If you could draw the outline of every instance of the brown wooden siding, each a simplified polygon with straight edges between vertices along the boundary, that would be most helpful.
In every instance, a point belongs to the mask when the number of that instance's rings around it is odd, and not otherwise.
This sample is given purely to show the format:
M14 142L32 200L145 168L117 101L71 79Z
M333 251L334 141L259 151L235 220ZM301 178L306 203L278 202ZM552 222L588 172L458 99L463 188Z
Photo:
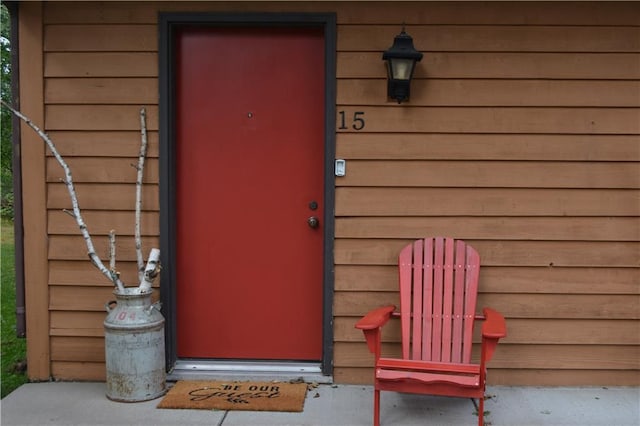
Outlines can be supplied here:
M350 128L338 134L337 156L347 160L347 176L337 179L335 341L336 380L368 382L372 363L352 326L362 313L385 302L397 303L395 262L399 249L412 239L424 235L451 235L468 240L480 251L482 262L480 304L500 309L508 318L509 336L497 351L489 377L493 383L536 384L638 383L638 279L640 227L638 222L640 141L638 27L617 25L599 27L585 19L558 21L554 10L534 23L524 24L518 11L504 12L502 22L472 21L467 13L463 22L451 21L406 27L425 56L416 73L410 104L399 106L385 102L384 72L378 52L386 48L395 33L382 16L375 23L341 26L338 59L338 111L363 111L367 125L359 133ZM398 332L395 328L385 338L388 353L398 352ZM617 74L613 62L629 60L626 75ZM607 334L618 327L627 328L615 337ZM593 65L588 72L580 63ZM622 149L619 156L608 150Z
M72 167L84 215L98 247L106 251L106 236L111 228L118 233L118 260L125 282L135 282L133 243L134 162L139 149L139 107L148 107L151 146L145 180L143 227L145 251L158 242L158 74L157 17L159 11L211 11L336 12L338 21L337 111L344 111L348 129L337 131L336 156L347 160L347 176L336 179L334 378L337 382L370 383L372 358L353 323L370 308L397 300L395 261L400 248L414 238L437 234L466 239L479 250L483 264L480 302L499 309L507 316L509 335L498 348L488 380L495 384L565 385L640 384L640 254L640 5L632 2L539 3L531 2L392 2L160 2L44 3L40 57L45 75L22 63L23 80L30 75L43 84L22 89L34 118L40 119ZM40 175L31 163L25 168L25 191L38 191L27 222L47 228L48 242L34 237L33 253L48 251L48 269L36 273L48 278L48 293L28 282L30 367L31 376L95 380L104 378L103 304L111 298L111 285L90 266L74 221L60 210L70 205L58 165L48 157ZM386 79L380 52L389 47L404 22L425 59L418 65L410 102L399 106L386 100ZM398 328L393 324L385 334L385 351L398 351ZM366 127L355 132L347 119L362 111ZM23 131L23 150L43 148ZM38 10L40 5L21 4L21 11ZM42 261L35 257L27 262L37 268ZM43 156L34 151L27 157L35 161Z
M29 312L26 316L26 333L28 337L27 363L30 379L45 380L50 377L50 346L48 338L49 323L48 306L46 224L45 146L36 134L25 125L21 124L20 149L22 174L23 206L23 233L25 301ZM20 52L19 56L20 78L20 109L36 123L44 123L44 103L42 70L43 58L42 39L43 33L41 5L36 3L20 4L19 19L19 36Z

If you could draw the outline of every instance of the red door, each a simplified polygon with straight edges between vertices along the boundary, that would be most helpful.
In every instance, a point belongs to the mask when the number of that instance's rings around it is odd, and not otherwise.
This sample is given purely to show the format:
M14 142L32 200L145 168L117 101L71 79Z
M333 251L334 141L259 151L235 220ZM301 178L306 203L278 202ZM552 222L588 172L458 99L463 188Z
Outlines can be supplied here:
M177 355L181 358L280 360L320 360L322 356L323 267L324 95L324 40L322 29L261 27L193 27L181 31L177 37L176 85L177 89L176 164L177 263L176 280ZM319 226L315 229L307 223L311 216L318 218Z

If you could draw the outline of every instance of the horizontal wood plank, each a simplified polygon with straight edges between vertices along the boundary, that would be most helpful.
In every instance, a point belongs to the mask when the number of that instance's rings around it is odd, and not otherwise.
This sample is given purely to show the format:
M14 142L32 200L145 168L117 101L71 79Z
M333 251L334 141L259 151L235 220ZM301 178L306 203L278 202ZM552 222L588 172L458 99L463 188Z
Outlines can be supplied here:
M513 106L524 107L529 106L544 107L640 107L640 81L546 80L481 80L471 79L459 80L415 79L411 85L411 97L410 101L412 106ZM341 105L384 105L387 101L387 83L386 79L338 79L337 90L337 103ZM95 88L91 86L87 92L96 92Z
M592 319L640 319L640 312L638 308L640 301L640 296L634 295L543 295L539 294L533 295L484 294L479 296L478 302L479 306L488 306L493 307L507 316L514 318L569 318Z
M607 27L541 26L529 27L525 26L417 25L406 28L413 37L419 50L432 51L491 51L576 52L640 52L640 29L632 27ZM52 24L45 26L45 52L94 51L142 51L152 52L157 50L157 30L154 24L95 24L91 25L81 24L68 25ZM345 24L338 27L338 51L380 51L386 49L399 30L392 26L362 25L349 25Z
M105 363L79 361L81 362L67 361L55 361L51 363L51 372L53 377L57 377L64 378L71 381L75 380L80 381L99 381L104 382L106 379L106 368Z
M150 24L156 22L158 11L266 11L293 12L336 11L338 23L396 24L401 21L407 24L469 24L532 25L637 25L640 10L634 2L559 2L547 3L527 2L512 4L508 2L491 2L487 3L463 2L448 3L434 2L395 2L391 8L387 2L370 2L364 7L357 2L339 1L331 2L310 2L290 1L274 3L266 2L177 2L142 2L129 4L121 2L87 3L74 4L73 14L64 4L45 3L45 22L51 24L74 23L127 23Z
M158 52L51 52L44 55L44 77L158 77Z
M640 343L639 325L637 320L615 319L616 320L606 319L525 319L509 318L508 323L509 342L513 344L536 344L559 345L569 344L580 345L628 345L637 350ZM476 332L476 341L479 341L479 328Z
M480 272L480 291L488 293L526 293L561 294L640 294L640 287L638 283L638 268L630 268L586 267L582 268L542 267L494 267L482 265ZM398 268L394 265L381 266L377 265L335 265L335 291L383 291L392 292L398 290Z
M130 183L135 184L137 179L137 172L138 158L127 158L119 157L115 158L99 157L69 157L64 160L71 170L74 183L82 183L86 182L97 183ZM146 158L144 165L143 184L158 184L159 178L158 159L152 158ZM47 158L47 173L46 178L48 182L58 182L65 178L65 172L54 157Z
M431 52L426 52L414 75L415 81L422 79L477 79L481 78L510 79L535 79L590 80L599 79L606 80L627 79L631 80L640 78L640 64L635 53L621 53L559 52L555 53L533 52ZM337 53L337 75L338 79L355 78L386 78L386 68L379 52L348 51Z
M518 293L545 293L552 294L556 293L573 294L614 294L621 295L625 294L636 295L640 294L640 286L638 286L638 268L590 267L581 268L543 267L538 268L522 267L489 268L483 267L480 274L481 280L480 287L482 291L489 293L507 292Z
M49 285L74 286L99 286L113 288L113 283L98 271L91 263L88 258L80 260L50 260ZM137 263L134 261L123 261L118 258L117 269L124 283L130 285L137 285L138 281L137 276ZM159 279L154 282L154 287L159 287ZM142 254L146 258L149 252ZM108 260L104 259L105 263Z
M49 291L50 303L49 309L52 311L63 311L70 312L74 311L97 312L105 313L105 304L110 301L115 300L113 292L113 287L65 286L51 286ZM153 298L154 302L159 297L158 292L155 292Z
M78 156L83 157L137 157L139 155L141 140L141 133L139 128L137 131L52 131L48 132L50 138L54 142L59 153L65 158ZM149 131L147 134L148 143L147 148L147 158L158 158L159 136L157 131ZM47 155L52 155L49 151Z
M53 336L51 339L51 357L52 361L98 362L105 362L105 342L103 337L84 337L62 336Z
M543 188L624 188L636 189L640 187L640 163L630 162L626 163L614 162L549 162L537 161L517 162L495 161L412 161L368 160L351 160L348 165L348 172L345 177L336 180L336 184L340 186L413 187L462 187Z
M135 208L135 184L113 184L82 183L74 185L81 210L125 210L129 211ZM66 185L62 183L48 183L47 188L48 195L47 202L47 209L71 209L71 203L68 191ZM142 187L143 210L159 211L159 189L157 185L147 184Z
M50 332L51 336L88 337L95 337L104 338L104 323L107 313L104 311L100 312L96 311L91 312L75 311L51 311L51 328Z
M129 51L142 52L155 52L158 48L158 38L156 25L138 25L134 24L112 25L80 25L45 25L44 46L44 52L67 52L80 51L84 52L107 51L116 51L125 52Z
M81 260L87 258L87 248L81 235L51 235L49 238L49 245L48 252L50 260ZM136 260L135 242L133 236L116 236L116 255L117 260L126 261L132 261ZM109 240L108 236L92 236L93 243L98 256L102 259L104 263L108 264L109 254ZM143 237L142 240L143 253L147 254L151 248L160 246L158 237Z
M508 340L503 340L511 345L585 345L584 350L589 350L587 345L627 345L637 350L640 340L638 320L582 319L531 319L507 318ZM365 342L362 331L355 328L355 324L361 317L336 317L334 324L334 342ZM400 320L391 320L383 329L383 343L401 343ZM480 322L474 329L474 343L480 343Z
M111 230L115 230L117 235L122 236L129 235L134 235L135 227L135 211L104 211L88 210L83 215L84 221L87 225L91 235L108 235ZM80 232L76 220L61 210L48 210L48 232L52 235L79 235ZM148 236L159 236L159 212L141 212L140 229L141 235Z
M146 113L147 131L158 130L158 107L146 105L141 98L138 105L50 105L45 108L47 130L79 130L90 131L103 130L112 131L135 130L140 131L140 107L146 107Z
M498 52L490 54L467 52L430 52L423 59L415 75L415 79L470 78L531 79L553 79L612 80L621 79L628 80L640 78L640 66L635 53L538 53ZM45 54L45 77L158 77L158 64L157 52L51 52ZM386 70L379 53L369 52L337 52L337 78L385 78Z
M361 118L365 120L363 131L372 132L412 132L513 133L620 134L640 134L640 112L634 109L616 108L540 108L499 107L483 108L459 107L419 107L403 109L394 105L390 107L353 107L343 108L347 117L351 117L357 112L362 112ZM87 105L83 106L69 105L49 105L46 109L46 130L140 130L139 107L130 105ZM147 130L158 130L157 107L148 106ZM341 132L355 132L350 125L342 130L339 115L336 126Z
M489 266L590 267L625 267L636 268L640 267L640 242L583 242L561 241L495 241L481 240L473 241L467 240L480 254L482 264ZM396 265L398 252L413 240L377 239L338 239L335 243L335 264L372 265Z
M73 13L69 13L69 9L68 5L53 3L45 3L45 23L50 24L74 24L103 23L101 24L126 23L149 24L156 22L159 4L152 2L139 2L121 3L113 2L99 3L95 4L90 2L89 3L79 2L73 6Z
M234 2L156 2L147 1L124 5L117 2L109 2L98 4L94 7L81 6L71 14L53 4L47 8L47 23L56 24L83 24L87 23L100 24L108 23L113 24L135 23L140 24L153 24L157 22L159 12L217 12L221 13L238 12L275 12L279 13L288 12L294 13L309 12L335 11L337 6L340 10L340 4L331 4L324 2L295 2L291 1L279 2L250 1Z
M335 224L335 234L337 238L417 238L424 235L453 235L461 239L510 240L536 240L559 241L566 240L589 241L640 241L640 226L636 217L338 217Z
M517 52L640 52L640 27L614 27L526 26L497 26L417 25L406 27L407 32L413 37L415 49L425 52L452 51ZM340 25L338 29L338 51L382 51L389 48L391 41L398 32L398 28L393 26L361 25Z
M113 287L102 287L58 286L50 286L49 293L50 302L49 309L52 311L84 311L105 312L104 304L111 300L115 300L113 293Z
M480 294L478 298L478 307L491 307L502 313L508 320L512 318L565 319L640 319L640 312L638 308L640 301L640 296L624 295L525 294ZM334 299L334 316L352 316L361 317L373 309L383 305L392 304L399 306L399 297L397 293L371 292L336 292Z
M406 108L391 101L387 101L388 106L338 106L338 110L345 111L346 117L352 118L358 111L365 124L361 131L371 132L416 133L496 133L529 134L640 134L640 109L615 108L501 107L418 107ZM343 127L341 114L336 119L336 128L341 132L357 132L350 123Z
M158 78L124 78L51 78L47 79L45 83L45 103L50 104L149 104L158 104Z
M347 159L414 160L498 160L502 161L515 160L544 161L548 162L561 161L640 161L640 136L624 135L518 135L438 134L367 133L338 133L336 145L336 157Z
M637 190L569 189L502 189L480 188L469 189L463 188L364 188L340 187L336 190L336 216L637 216L640 194Z
M602 369L580 370L528 369L490 369L489 378L490 383L497 385L504 385L511 384L514 386L524 385L537 386L636 386L640 381L640 371L634 370L612 370Z

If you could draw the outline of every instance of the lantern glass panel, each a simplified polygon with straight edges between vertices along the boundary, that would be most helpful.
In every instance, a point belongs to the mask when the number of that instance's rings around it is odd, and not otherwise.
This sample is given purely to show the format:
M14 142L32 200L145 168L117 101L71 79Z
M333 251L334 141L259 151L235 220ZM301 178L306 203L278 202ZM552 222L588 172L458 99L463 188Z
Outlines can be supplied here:
M395 58L390 60L391 64L392 78L396 80L409 80L411 77L413 68L415 61L414 59Z

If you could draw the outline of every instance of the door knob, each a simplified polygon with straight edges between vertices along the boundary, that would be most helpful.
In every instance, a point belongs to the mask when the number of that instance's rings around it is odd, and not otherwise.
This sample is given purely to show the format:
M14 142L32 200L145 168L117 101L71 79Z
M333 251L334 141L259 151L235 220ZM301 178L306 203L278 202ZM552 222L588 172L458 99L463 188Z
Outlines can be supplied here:
M310 227L316 229L314 228L318 228L319 224L319 220L317 217L313 216L312 216L308 218L307 222Z

